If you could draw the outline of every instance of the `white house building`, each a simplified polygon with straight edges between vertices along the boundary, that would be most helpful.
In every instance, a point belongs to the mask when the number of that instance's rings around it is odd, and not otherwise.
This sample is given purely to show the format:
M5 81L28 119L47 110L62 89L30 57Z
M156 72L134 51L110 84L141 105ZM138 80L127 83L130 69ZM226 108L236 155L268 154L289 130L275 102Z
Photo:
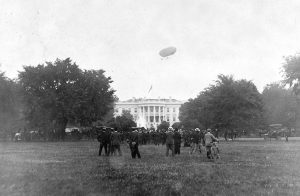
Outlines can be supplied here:
M179 122L179 107L185 102L170 98L168 99L156 99L142 98L136 99L135 98L125 101L120 101L116 103L115 108L114 115L116 116L121 115L124 110L130 111L133 116L136 123L138 127L142 127L149 128L153 127L156 128L162 121L166 121L170 123L170 125L174 124L175 122Z

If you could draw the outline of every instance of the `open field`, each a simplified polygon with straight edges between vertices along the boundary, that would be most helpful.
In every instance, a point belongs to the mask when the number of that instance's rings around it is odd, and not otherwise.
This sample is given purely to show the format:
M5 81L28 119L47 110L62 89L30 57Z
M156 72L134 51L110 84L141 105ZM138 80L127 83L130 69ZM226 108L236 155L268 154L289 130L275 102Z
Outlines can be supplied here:
M281 141L266 142L262 141L236 141L234 142L220 142L221 159L214 162L207 160L203 154L189 155L188 148L182 148L182 155L174 157L165 157L165 147L150 145L140 147L142 160L131 160L128 147L122 145L123 157L97 157L98 142L82 142L14 143L6 142L0 143L0 195L300 195L300 141L285 142Z

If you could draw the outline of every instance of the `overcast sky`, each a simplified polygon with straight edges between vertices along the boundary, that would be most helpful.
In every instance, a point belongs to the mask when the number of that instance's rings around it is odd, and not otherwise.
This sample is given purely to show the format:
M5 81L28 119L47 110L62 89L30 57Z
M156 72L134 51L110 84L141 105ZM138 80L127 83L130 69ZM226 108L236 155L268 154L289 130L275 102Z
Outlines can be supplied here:
M7 77L16 78L23 65L35 65L59 58L63 59L69 57L83 69L106 69L106 76L111 76L114 81L112 85L116 91L116 95L122 100L134 97L170 97L182 100L193 98L216 79L218 74L234 75L235 79L245 79L252 80L261 92L266 84L282 79L280 69L284 61L283 56L294 55L300 51L300 1L284 0L167 0L60 0L48 0L0 0L0 70L6 72ZM161 59L158 53L162 49L169 46L177 47L177 52L168 59ZM147 93L152 84L152 90Z

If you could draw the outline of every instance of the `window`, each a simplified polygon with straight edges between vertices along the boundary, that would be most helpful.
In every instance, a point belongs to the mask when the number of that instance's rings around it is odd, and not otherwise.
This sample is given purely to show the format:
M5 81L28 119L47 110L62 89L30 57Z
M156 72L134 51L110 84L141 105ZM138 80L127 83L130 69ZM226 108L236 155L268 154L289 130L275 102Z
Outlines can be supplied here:
M167 108L167 112L169 112L169 108Z
M137 108L134 108L134 112L137 113Z
M173 112L175 112L175 108L173 108Z
M155 107L151 106L150 107L150 112L153 112L153 108Z
M157 106L155 106L155 111L158 112L159 112L159 107Z
M154 116L150 116L150 122L153 122L154 120Z
M155 116L155 122L159 122L159 116Z
M174 115L173 120L174 121L176 121L176 117Z

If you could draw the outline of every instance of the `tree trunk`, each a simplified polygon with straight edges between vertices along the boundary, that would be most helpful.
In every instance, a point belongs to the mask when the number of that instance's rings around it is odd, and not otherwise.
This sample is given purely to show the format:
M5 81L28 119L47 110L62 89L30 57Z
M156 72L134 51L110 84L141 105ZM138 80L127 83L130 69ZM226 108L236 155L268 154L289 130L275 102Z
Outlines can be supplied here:
M61 118L63 119L59 119L55 122L57 122L56 126L56 130L57 128L59 138L57 139L64 141L66 133L65 132L66 126L68 122L69 121L65 118Z

